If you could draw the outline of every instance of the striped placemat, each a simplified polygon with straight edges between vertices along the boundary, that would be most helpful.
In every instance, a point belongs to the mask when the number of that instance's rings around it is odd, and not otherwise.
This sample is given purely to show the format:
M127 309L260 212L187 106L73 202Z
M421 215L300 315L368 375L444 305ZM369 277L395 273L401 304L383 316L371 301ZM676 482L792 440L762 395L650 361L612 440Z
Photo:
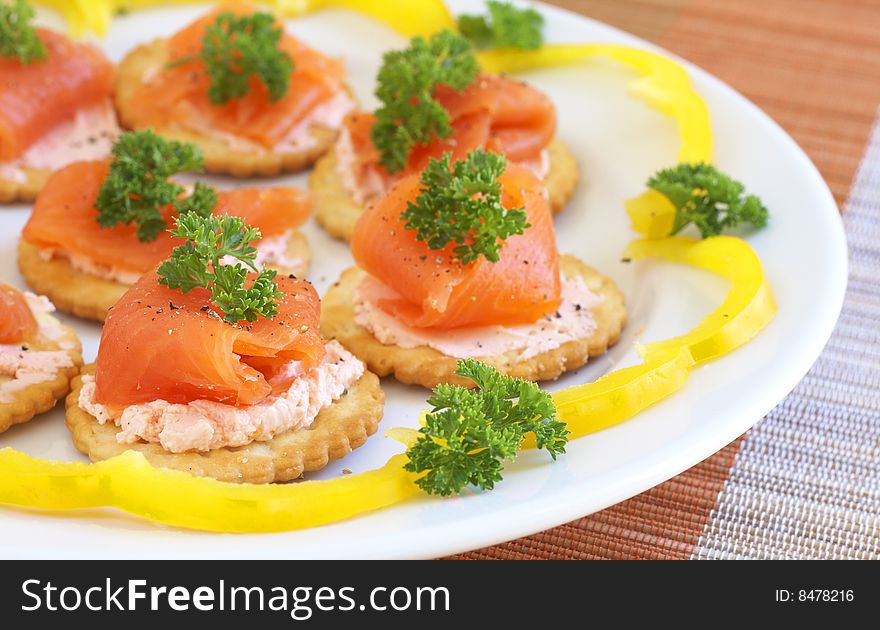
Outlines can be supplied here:
M880 556L880 124L876 124L880 102L880 12L876 0L560 0L555 3L634 32L698 64L743 92L783 125L809 153L843 207L851 254L850 282L840 322L821 358L792 394L750 432L704 462L652 490L599 513L535 535L455 557L464 558L872 558Z
M877 124L845 210L845 222L850 249L850 277L846 299L836 331L811 371L788 397L762 422L747 434L694 555L701 558L880 558L880 128Z

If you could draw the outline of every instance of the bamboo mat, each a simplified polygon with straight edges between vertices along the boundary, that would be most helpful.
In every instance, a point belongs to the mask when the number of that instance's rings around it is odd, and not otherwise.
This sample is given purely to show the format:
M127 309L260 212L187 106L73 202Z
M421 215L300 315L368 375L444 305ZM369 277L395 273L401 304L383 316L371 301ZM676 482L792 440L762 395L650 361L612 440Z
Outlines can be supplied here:
M632 32L690 60L730 84L759 105L793 136L818 166L844 212L851 253L850 283L840 323L821 358L793 393L750 432L705 461L668 482L609 509L532 536L455 557L473 559L509 559L608 558L624 559L691 558L880 558L880 128L877 124L880 88L880 0L556 0L556 4Z

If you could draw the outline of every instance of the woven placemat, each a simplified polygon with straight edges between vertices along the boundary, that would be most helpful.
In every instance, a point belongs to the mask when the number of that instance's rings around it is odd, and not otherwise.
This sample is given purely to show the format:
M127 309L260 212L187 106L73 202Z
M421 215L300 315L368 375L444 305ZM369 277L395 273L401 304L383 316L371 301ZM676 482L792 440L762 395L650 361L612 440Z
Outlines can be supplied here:
M880 127L878 123L846 207L845 222L850 248L850 276L845 303L835 333L811 371L788 397L745 437L709 522L694 555L703 558L880 558Z
M532 536L455 557L460 558L728 558L732 557L861 558L880 556L880 204L880 131L870 141L880 99L880 11L874 0L561 0L554 2L645 37L690 60L737 88L775 118L813 158L843 208L851 251L851 278L840 322L823 355L796 390L748 434L685 473L641 495L599 513Z

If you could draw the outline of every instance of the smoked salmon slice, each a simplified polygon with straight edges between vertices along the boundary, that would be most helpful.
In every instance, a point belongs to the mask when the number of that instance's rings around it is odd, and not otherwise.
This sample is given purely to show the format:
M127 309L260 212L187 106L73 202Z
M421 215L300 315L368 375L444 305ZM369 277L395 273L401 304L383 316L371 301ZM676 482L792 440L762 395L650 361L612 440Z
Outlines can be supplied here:
M382 301L379 306L405 324L413 327L447 329L466 326L530 323L556 311L560 302L560 286L559 264L551 213L542 182L527 169L511 164L499 179L502 185L502 205L507 208L525 207L529 226L522 235L509 236L501 250L499 262L493 263L482 258L464 267L452 258L453 242L445 250L431 250L426 243L416 239L416 232L405 228L401 215L409 201L415 201L420 189L419 175L411 175L401 180L377 203L367 208L358 220L351 243L353 257L360 267L399 294L400 298Z
M109 167L108 161L82 161L66 166L52 175L38 197L22 233L24 240L40 248L84 257L97 264L139 275L156 267L180 242L164 230L155 241L143 242L137 238L135 225L102 228L96 221L98 211L93 207ZM296 188L278 187L265 189L247 188L219 192L216 214L229 214L242 217L251 225L260 229L264 237L281 234L302 224L310 215L312 204L309 194ZM169 210L165 215L169 228L174 224Z
M539 162L542 151L554 137L557 123L555 107L545 95L524 83L504 76L483 73L470 85L459 93L447 86L440 86L433 97L450 113L452 133L448 138L440 138L427 145L417 145L410 153L408 164L402 172L390 175L378 164L379 154L371 139L371 131L376 119L372 114L350 114L344 122L352 142L355 176L360 181L377 171L389 183L408 175L422 171L431 159L438 159L446 153L451 153L453 161L463 159L475 149L482 148L503 154L512 162Z
M44 29L35 29L45 47L49 57L24 65L18 59L0 57L0 161L10 161L19 157L33 144L59 124L72 118L78 110L99 104L111 96L114 77L114 67L101 51L89 44L73 42L61 34Z
M6 284L0 284L0 343L16 343L29 338L38 330L38 324L24 296L18 289Z
M133 93L132 102L126 109L132 112L131 121L134 128L163 127L176 124L199 129L208 128L248 139L270 149L282 140L317 106L328 101L343 90L344 65L341 60L324 56L285 32L278 46L292 57L295 66L286 95L277 101L272 102L264 85L253 76L249 92L242 97L217 105L209 100L208 91L211 81L200 59L184 63L159 71L147 80ZM202 48L202 39L206 28L220 13L231 12L237 15L253 13L256 9L247 3L227 3L200 19L168 39L168 63L198 55Z
M110 406L119 407L159 400L184 404L200 399L241 406L254 405L273 393L286 391L297 377L321 361L324 355L324 340L319 331L320 301L314 288L306 281L284 276L275 278L282 295L277 314L272 320L262 318L251 324L234 325L224 322L211 303L209 290L198 288L186 294L159 285L154 271L143 275L111 310L103 329L96 364L96 402Z

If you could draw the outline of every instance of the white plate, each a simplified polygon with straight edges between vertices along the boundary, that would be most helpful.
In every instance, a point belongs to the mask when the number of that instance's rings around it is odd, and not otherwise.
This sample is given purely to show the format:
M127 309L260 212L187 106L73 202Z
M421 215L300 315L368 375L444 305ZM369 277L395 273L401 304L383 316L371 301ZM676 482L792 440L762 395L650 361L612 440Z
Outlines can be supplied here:
M552 466L544 453L528 452L506 470L504 481L492 492L448 499L422 498L352 520L305 531L260 535L217 535L164 528L109 510L62 514L0 508L0 557L433 557L480 547L533 533L604 508L654 486L701 461L746 431L791 390L820 353L837 319L846 283L846 245L838 208L818 172L798 146L772 120L736 92L697 68L691 68L696 86L709 103L715 132L717 164L759 194L771 211L770 227L747 238L762 258L778 303L778 316L754 341L731 355L694 372L684 390L625 424L572 442L566 455ZM649 173L674 162L678 144L673 123L625 94L626 69L599 63L530 73L527 78L550 95L559 109L560 135L576 154L584 177L576 196L556 222L561 251L570 251L612 276L626 293L631 318L622 340L607 356L560 380L553 388L589 381L615 368L634 363L633 341L665 338L687 330L721 301L728 289L723 281L704 273L664 264L620 264L620 252L631 237L622 200L640 192ZM352 12L328 11L288 22L291 31L325 52L344 56L355 87L365 105L373 105L372 83L382 50L403 45L404 40L384 26ZM345 467L357 472L377 467L402 447L382 436L382 430L399 425L415 426L426 392L385 380L388 405L379 433L357 451L311 478L333 478ZM138 11L116 19L104 45L114 60L138 43L172 32L202 12L203 6ZM66 460L84 459L73 448L59 409L2 435L0 443L42 457ZM611 42L646 47L652 46L606 25L543 5L549 42ZM311 224L306 228L315 256L311 277L321 291L352 261L347 248ZM17 236L28 215L27 207L0 210L0 277L25 287L14 265ZM87 361L95 358L99 326L64 316L81 332ZM480 12L480 2L452 2L453 9ZM305 186L304 175L273 180ZM210 178L223 187L236 185L231 179Z

